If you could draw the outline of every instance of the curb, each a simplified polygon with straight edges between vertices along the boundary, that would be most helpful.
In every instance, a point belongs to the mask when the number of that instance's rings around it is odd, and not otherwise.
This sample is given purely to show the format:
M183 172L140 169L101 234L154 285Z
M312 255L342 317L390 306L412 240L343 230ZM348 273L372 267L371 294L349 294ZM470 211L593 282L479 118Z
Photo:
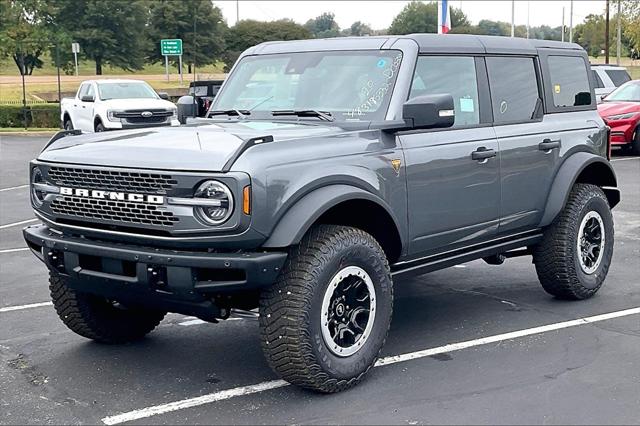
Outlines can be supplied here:
M20 137L25 136L44 136L51 137L57 133L56 131L26 131L22 132L0 132L0 136L16 136Z

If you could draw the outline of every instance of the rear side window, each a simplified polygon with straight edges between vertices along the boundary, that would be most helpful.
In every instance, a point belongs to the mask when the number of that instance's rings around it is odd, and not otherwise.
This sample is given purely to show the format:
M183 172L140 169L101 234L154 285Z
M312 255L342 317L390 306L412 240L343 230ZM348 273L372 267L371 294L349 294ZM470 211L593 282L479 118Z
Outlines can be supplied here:
M604 88L604 84L601 79L597 72L595 70L591 70L594 82L594 87L597 88Z
M629 74L628 74L626 70L605 70L606 73L612 81L616 87L618 87L626 82L631 80L631 78Z
M451 94L454 100L455 119L454 127L474 125L479 125L478 92L475 61L473 57L429 56L423 56L418 59L409 97L412 98L425 95L436 94Z
M591 105L591 91L588 78L588 73L585 61L581 57L571 56L548 56L548 63L551 82L551 87L553 94L553 102L556 107L560 108Z
M492 105L495 123L500 124L515 122L524 122L532 120L540 101L540 96L535 67L533 58L511 57L486 57L488 75L490 84Z

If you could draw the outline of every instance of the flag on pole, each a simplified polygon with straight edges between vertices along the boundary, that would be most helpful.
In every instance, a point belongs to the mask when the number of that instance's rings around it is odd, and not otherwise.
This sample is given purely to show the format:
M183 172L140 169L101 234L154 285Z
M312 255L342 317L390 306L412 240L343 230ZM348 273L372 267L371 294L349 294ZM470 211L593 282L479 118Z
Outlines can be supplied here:
M449 32L451 28L451 22L449 4L449 0L439 0L438 3L438 34L445 34Z

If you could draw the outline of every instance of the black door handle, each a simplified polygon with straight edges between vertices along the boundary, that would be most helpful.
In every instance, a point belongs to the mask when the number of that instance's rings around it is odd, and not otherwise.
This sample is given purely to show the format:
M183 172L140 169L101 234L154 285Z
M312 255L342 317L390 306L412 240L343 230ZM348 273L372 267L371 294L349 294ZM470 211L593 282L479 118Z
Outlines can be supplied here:
M561 140L559 138L558 140L544 139L538 146L538 150L546 151L557 148L560 148L561 144Z
M482 160L486 160L490 158L494 157L497 155L495 150L491 149L487 149L486 147L479 147L477 150L472 152L471 157L474 160L480 161Z

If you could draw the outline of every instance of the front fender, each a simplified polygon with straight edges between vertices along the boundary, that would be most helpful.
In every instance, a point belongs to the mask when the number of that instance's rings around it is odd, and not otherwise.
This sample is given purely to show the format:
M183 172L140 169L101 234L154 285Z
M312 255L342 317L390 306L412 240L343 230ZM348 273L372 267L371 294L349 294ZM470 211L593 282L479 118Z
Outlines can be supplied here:
M570 156L561 166L553 182L545 208L544 213L539 225L541 227L549 225L563 209L568 199L571 189L581 175L588 167L598 171L597 175L590 175L589 183L594 183L603 188L612 208L616 205L620 198L618 189L616 188L617 184L615 173L609 162L601 156L585 152L579 152Z
M357 199L372 201L384 208L394 222L397 229L401 229L396 218L387 204L380 198L360 188L342 184L336 184L319 188L302 197L284 214L275 227L267 241L262 246L266 248L276 248L287 247L299 243L304 235L315 222L319 218L330 209L342 202Z

